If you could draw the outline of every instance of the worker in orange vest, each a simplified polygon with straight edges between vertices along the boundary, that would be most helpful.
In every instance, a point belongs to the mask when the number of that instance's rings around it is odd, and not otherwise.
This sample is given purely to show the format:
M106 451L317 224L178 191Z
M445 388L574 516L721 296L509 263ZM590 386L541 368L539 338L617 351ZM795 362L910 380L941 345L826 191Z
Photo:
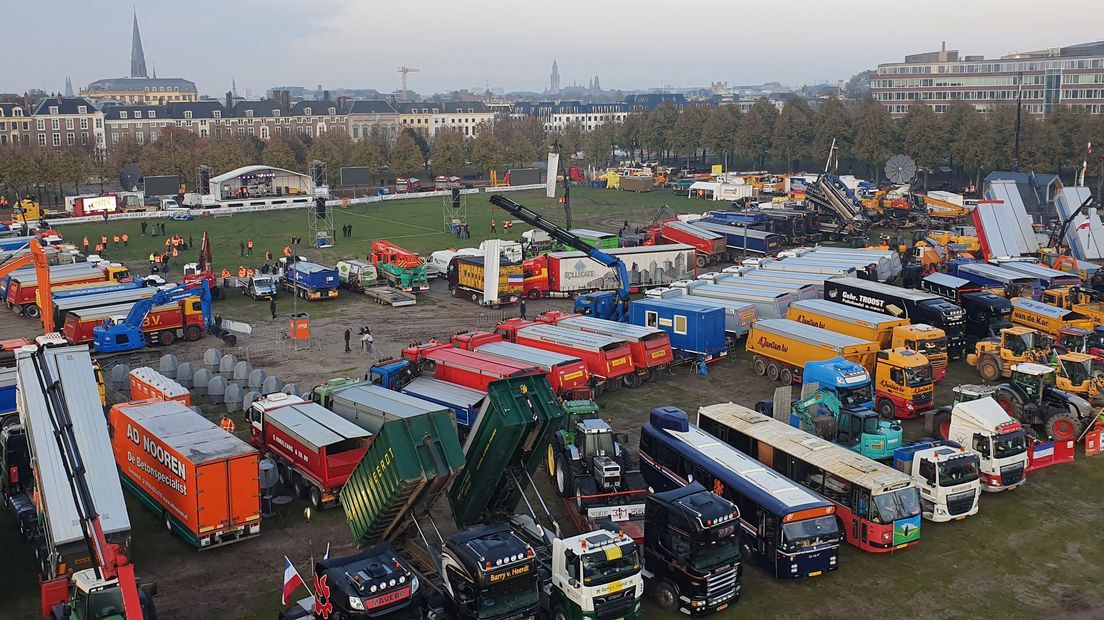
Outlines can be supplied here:
M235 433L235 425L233 421L230 417L228 413L223 413L222 417L219 424L220 428L227 432L231 433Z
M95 247L95 252L100 255L103 251L103 247L105 247L101 244L97 244Z
M241 278L245 278L246 272L246 268L243 266L239 266L238 273L238 277Z
M174 246L172 249L172 256L173 258L177 258L179 256L179 252L178 248Z
M113 244L116 248L120 242L120 237L118 234L114 234L112 239L113 243Z
M101 245L105 246L106 247L108 239L109 238L105 235L101 235Z
M285 246L283 252L286 257L290 257L292 252L290 246Z
M254 242L251 239L247 241L247 256L251 256L253 251L254 246Z
M121 237L124 247L127 247L128 245L129 238L128 234L124 233Z

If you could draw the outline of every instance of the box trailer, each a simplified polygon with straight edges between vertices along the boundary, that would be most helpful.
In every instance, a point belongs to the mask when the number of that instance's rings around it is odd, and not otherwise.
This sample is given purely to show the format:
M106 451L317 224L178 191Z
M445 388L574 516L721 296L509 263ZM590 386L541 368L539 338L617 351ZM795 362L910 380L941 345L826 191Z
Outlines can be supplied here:
M425 377L418 377L401 388L401 392L447 408L454 415L458 427L466 433L470 428L474 421L486 396L486 392L441 380Z
M891 348L893 332L896 327L910 325L909 320L825 300L802 300L790 305L786 318L790 320L861 339L878 343L881 349Z
M189 390L176 381L149 367L139 367L131 370L129 374L130 400L177 400L186 406L191 406L191 396Z
M340 491L364 456L371 442L372 434L366 430L320 405L293 395L273 393L252 402L245 416L250 425L250 443L269 458L275 461L281 480L290 485L295 495L301 498L305 497L317 510L336 505Z
M734 274L743 277L759 281L787 282L813 286L818 292L820 297L823 293L823 284L825 280L836 276L829 274L823 274L789 271L775 271L750 267L731 266L723 269L722 273Z
M803 368L807 362L822 361L840 357L869 369L874 368L874 359L880 349L876 343L785 319L768 319L759 321L753 325L747 339L746 350L753 355L753 365L758 375L760 369L770 365L771 360L790 370L793 381L800 382Z
M854 266L844 265L825 265L821 263L813 263L797 259L787 258L789 259L760 261L755 269L759 270L793 272L824 275L829 277L838 276L855 276L858 272Z
M696 249L696 264L699 269L727 258L726 236L677 220L661 222L659 235L669 243L679 243L689 245Z
M632 356L628 343L621 339L584 332L553 325L539 324L512 318L498 325L495 332L505 336L510 342L578 357L583 360L592 379L592 387L598 391L605 389L615 391L619 389L626 375L634 375Z
M1008 270L1015 271L1038 280L1044 289L1050 289L1082 285L1081 278L1075 273L1060 271L1038 263L1012 259L991 259L990 262Z
M898 276L903 269L903 264L899 253L894 250L886 250L874 248L847 248L827 246L816 246L798 254L802 257L820 257L829 258L833 257L852 258L877 261L880 280L887 280Z
M724 310L718 306L713 307L683 303L677 298L667 299L645 298L631 302L629 310L629 320L630 324L663 330L668 335L671 346L678 357L702 360L708 362L723 358L730 349L726 339Z
M683 289L660 287L647 292L646 296L650 298L665 299L676 299L683 303L709 308L715 307L721 308L725 316L725 331L730 350L734 350L735 342L746 335L750 329L751 324L757 320L757 313L754 305L750 303L718 299L691 296L684 293Z
M308 261L299 260L288 262L281 280L284 289L300 298L310 301L337 298L339 293L340 277L337 268L327 267Z
M542 254L529 259L523 264L524 280L524 294L528 298L575 296L580 293L601 290L616 290L619 285L615 270L587 256L584 252L573 251ZM693 277L696 271L694 247L682 244L619 248L606 250L609 255L617 257L624 263L630 279L629 285L634 288L648 288L656 286L665 286L677 280Z
M653 178L651 175L645 176L627 175L620 177L619 185L619 189L623 191L639 192L648 192L652 191L653 185Z
M747 291L762 291L771 293L778 292L791 292L799 299L815 299L820 297L820 293L814 285L797 282L763 280L720 272L710 272L699 276L698 280L722 286L728 286Z
M1006 292L1006 297L1025 297L1037 299L1042 295L1043 288L1038 278L1011 269L986 263L962 262L951 261L948 272L952 275L968 280L986 288L999 288Z
M722 235L725 239L726 246L730 254L735 256L747 253L761 255L773 255L782 249L783 238L779 235L769 232L743 226L737 226L704 220L699 220L692 223L695 227Z
M492 335L498 340L477 345L475 350L490 355L513 360L526 364L531 364L541 369L549 381L554 393L562 395L571 395L580 390L588 389L590 376L584 361L576 356L503 341L498 335Z
M140 401L114 405L109 414L113 452L123 486L158 516L166 529L201 549L232 543L259 535L261 527L259 472L259 456L256 449L178 401Z
M880 281L879 276L878 261L875 257L871 259L827 256L806 255L808 256L796 256L784 258L781 262L787 262L812 267L837 269L851 267L855 272L856 276L871 280Z
M485 391L491 382L508 378L542 373L536 366L520 362L456 348L439 348L425 353L424 360L433 371L435 378L473 389Z
M522 264L500 261L497 279L497 296L488 300L485 295L486 284L485 279L485 257L457 255L449 262L446 273L450 293L454 297L468 297L476 304L493 307L517 302L523 292L524 277Z
M758 319L784 317L789 305L798 299L795 294L788 291L760 291L740 290L736 288L727 286L721 286L699 281L681 281L673 284L672 288L682 289L687 295L706 298L721 299L737 302L750 303L754 305Z
M669 337L666 332L658 328L630 324L587 316L567 315L555 312L547 312L537 317L537 322L547 322L562 327L623 340L628 343L636 373L646 379L651 379L655 372L667 368L675 360ZM631 380L626 379L626 387L636 387Z

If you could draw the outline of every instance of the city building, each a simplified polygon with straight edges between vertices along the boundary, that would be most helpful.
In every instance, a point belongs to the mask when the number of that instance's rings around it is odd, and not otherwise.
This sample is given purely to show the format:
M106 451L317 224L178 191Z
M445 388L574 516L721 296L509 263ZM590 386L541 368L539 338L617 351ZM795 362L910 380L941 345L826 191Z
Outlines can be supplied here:
M108 148L112 148L127 136L139 144L156 141L161 130L170 125L175 125L166 106L146 105L114 105L105 107L103 113L106 137Z
M519 118L532 117L539 121L546 132L561 132L570 126L584 132L589 132L603 124L611 122L620 123L624 121L630 111L627 103L582 103L578 101L562 101L560 102L542 102L538 103L520 102L515 104L511 116Z
M477 137L481 125L493 125L495 113L487 108L483 102L415 102L398 104L400 124L403 129L409 128L431 138L444 129L452 129L460 131L466 137Z
M357 100L348 102L347 112L349 132L352 139L356 141L376 135L390 141L396 137L401 127L400 116L398 112L389 102L381 100Z
M0 147L9 146L25 146L30 144L31 128L32 119L24 114L24 110L22 106L16 103L0 103Z
M38 145L60 149L72 147L106 149L104 114L85 98L50 97L40 101L33 113L35 125L34 130Z
M556 60L554 60L552 66L550 77L550 85L549 92L552 94L558 94L560 90L560 77Z
M929 105L936 113L942 113L954 102L963 101L982 111L1022 101L1024 113L1044 117L1059 106L1080 107L1093 114L1104 112L1104 40L1063 47L1009 54L996 59L986 59L981 56L960 55L959 50L943 50L906 56L904 62L880 64L871 80L871 94L895 117L905 116L911 104Z
M80 96L97 104L114 103L136 105L163 105L174 102L186 102L198 100L199 96L195 83L182 78L158 78L147 74L146 63L136 14L133 23L131 60L129 77L105 79L94 81L80 91Z

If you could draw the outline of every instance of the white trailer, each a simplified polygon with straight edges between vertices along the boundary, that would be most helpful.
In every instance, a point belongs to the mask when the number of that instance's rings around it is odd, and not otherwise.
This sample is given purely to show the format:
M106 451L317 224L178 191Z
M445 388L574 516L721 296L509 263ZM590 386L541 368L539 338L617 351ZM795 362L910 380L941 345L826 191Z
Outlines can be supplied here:
M699 281L678 281L672 284L672 288L681 288L689 295L717 299L723 299L736 302L750 303L755 306L757 317L761 319L772 319L785 318L789 305L799 299L792 292L742 291L733 287L721 286Z
M757 269L771 271L780 271L817 274L832 276L856 276L856 267L846 265L826 265L818 263L812 263L798 259L786 259L782 260L770 260L762 261L758 264Z
M733 274L711 272L698 277L698 280L707 281L717 285L735 287L743 290L756 291L777 292L781 291L794 293L800 299L816 299L821 297L821 292L814 285L795 282L786 282L754 279L741 277Z

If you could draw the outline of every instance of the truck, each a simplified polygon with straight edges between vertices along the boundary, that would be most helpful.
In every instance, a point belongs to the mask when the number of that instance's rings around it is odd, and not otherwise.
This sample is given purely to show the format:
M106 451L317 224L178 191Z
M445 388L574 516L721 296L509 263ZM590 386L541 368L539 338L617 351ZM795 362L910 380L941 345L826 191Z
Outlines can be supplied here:
M185 307L195 303L187 301L178 301L159 305L151 309L141 325L141 330L151 341L164 346L170 345L183 336L187 339L188 334L202 334L203 326L201 313ZM86 344L94 342L94 329L104 326L105 321L123 321L135 304L127 304L74 310L68 313L61 332L67 341L73 344ZM193 326L198 327L199 333L189 328Z
M353 259L345 259L337 262L336 266L339 276L340 287L356 292L362 292L367 288L376 286L378 282L378 274L375 266L369 261L364 261Z
M584 361L591 378L591 389L595 396L604 391L614 392L620 390L625 376L634 374L632 354L627 343L622 339L587 333L558 326L535 323L518 319L509 319L498 324L495 331L509 341L518 344L578 357ZM637 379L628 379L631 383Z
M752 371L788 386L795 381L804 383L802 372L808 362L824 361L837 356L860 365L873 375L875 396L874 407L885 419L916 417L933 406L934 388L932 381L930 363L922 354L906 349L879 350L877 343L863 340L786 319L774 319L757 321L748 335L746 350L753 354Z
M73 217L101 216L105 213L115 213L121 209L117 194L104 194L102 195L91 195L69 196L65 198L65 210Z
M935 417L934 426L938 436L969 448L981 456L979 465L981 489L988 492L997 492L1015 488L1025 483L1028 460L1027 434L1021 423L1010 416L992 396L997 388L991 385L962 385L956 387L953 405L939 408Z
M74 296L67 296L59 299L56 295L53 305L55 324L63 326L70 312L81 310L135 303L140 300L150 298L157 292L158 287L129 288L101 293Z
M325 509L337 505L339 492L368 449L372 436L369 432L316 403L307 401L297 396L280 393L264 395L252 403L246 412L246 419L250 425L250 444L262 454L276 463L280 480L291 488L296 497L307 499L315 509Z
M874 261L877 266L878 280L887 281L897 277L901 273L903 266L900 253L893 249L863 248L848 248L818 245L812 248L800 250L799 256L820 259L824 258L855 259L866 261Z
M964 519L977 513L981 486L979 474L980 455L972 450L967 450L956 442L945 440L908 442L893 452L893 464L896 469L911 476L920 489L921 509L923 518L936 522L945 522Z
M432 370L435 378L440 380L474 389L485 391L491 382L513 377L542 374L539 368L533 365L506 358L497 357L478 352L455 348L450 345L442 345L427 350L411 347L403 350L404 359Z
M694 227L723 236L727 250L730 256L739 256L751 254L770 256L775 254L782 249L783 236L769 232L741 226L736 226L713 222L707 218L691 223Z
M581 316L550 311L536 317L536 322L550 324L590 334L619 339L627 343L632 357L634 373L623 377L623 385L628 388L635 388L645 381L650 381L655 378L656 373L668 370L675 359L668 334L657 327L651 327L613 321L587 316Z
M556 394L568 396L589 394L590 376L586 365L580 357L562 353L504 341L499 334L484 332L467 332L452 336L451 342L461 349L473 350L493 356L512 360L525 364L530 364L540 369L548 379L553 390Z
M130 278L130 272L126 267L118 263L95 265L91 263L76 263L78 264L50 266L50 287L95 282L113 282L124 281ZM4 291L3 299L14 313L36 319L41 317L41 310L38 304L37 292L39 287L37 274L32 270L25 271L19 270L12 273Z
M824 300L802 300L790 305L786 318L791 320L877 343L884 350L904 347L924 354L932 365L934 381L941 381L946 375L947 364L946 337L942 330L923 324L912 325L908 320Z
M313 301L336 298L339 294L339 277L337 269L323 266L315 263L303 260L287 261L280 279L283 289L302 299Z
M991 264L968 261L953 260L948 262L948 272L952 275L971 281L986 289L1003 291L1005 297L1024 297L1037 299L1041 296L1043 289L1038 279L1017 271Z
M645 298L633 301L630 305L629 322L633 325L662 330L668 337L676 359L700 360L707 363L723 359L735 344L726 334L725 311L722 307L684 303L684 296L667 299L657 298Z
M122 485L158 516L166 532L177 535L196 548L205 549L241 541L261 534L261 520L259 476L259 456L256 449L177 400L147 400L115 404L109 412L108 423L112 439L112 449Z
M1015 297L1010 300L1012 307L1011 319L1013 323L1037 330L1056 338L1061 329L1078 328L1093 331L1096 325L1093 320L1087 318L1073 310L1068 310L1023 297Z
M516 303L523 293L524 278L521 263L498 262L497 276L492 274L494 285L485 281L487 276L485 264L486 258L482 256L458 256L451 258L446 273L450 294L454 297L466 296L479 305L495 307L505 304ZM487 298L487 292L493 290L498 292Z
M374 240L371 245L370 259L376 270L379 279L384 280L392 286L405 292L420 293L429 291L429 284L425 262L419 255L408 251L386 240Z
M614 267L606 265L577 250L539 254L526 260L523 264L525 298L534 300L542 298L574 297L585 292L618 290L619 285L618 276ZM667 285L677 280L693 278L696 271L693 247L682 244L668 244L664 245L619 248L606 250L607 254L620 260L625 266L631 288L642 289Z
M122 321L114 317L100 325L92 328L93 349L99 353L119 353L140 349L148 344L153 345L168 346L180 338L189 341L198 340L205 332L218 336L233 347L237 337L216 325L211 310L210 291L206 280L201 280L197 283L186 284L160 290L153 296L134 303Z
M433 378L423 377L418 377L401 387L402 393L445 407L451 412L461 433L465 435L478 416L486 397L486 392Z
M250 297L255 301L266 300L273 299L277 294L278 281L276 277L271 275L262 274L237 279L238 287L242 295Z
M815 299L820 297L820 293L815 286L796 282L782 282L756 279L751 277L745 277L729 273L709 272L698 276L697 280L711 283L716 285L732 287L744 291L772 293L781 292L792 292L798 300L808 299Z
M689 245L696 249L695 265L699 268L727 259L728 255L728 249L726 245L727 236L698 227L676 219L664 221L659 224L659 237L668 243L679 243Z
M830 274L820 274L804 272L770 270L757 267L729 266L722 269L722 273L729 273L760 281L772 281L787 282L813 286L818 292L818 296L823 296L823 281L837 276Z
M830 301L910 320L914 323L924 323L943 330L947 337L947 350L950 359L959 359L966 354L963 330L965 322L965 313L962 308L936 295L850 277L841 277L825 281L825 299Z
M669 613L678 612L694 616L723 612L740 599L742 564L740 560L738 508L729 501L707 490L697 481L686 486L659 493L649 493L645 500L645 538L643 548L643 573L645 580L645 590L661 609ZM684 549L685 559L679 552Z
M646 292L646 298L676 300L680 303L707 308L720 308L724 314L725 339L728 346L729 353L735 353L738 341L746 336L752 324L758 318L755 306L749 303L740 302L721 299L707 298L684 295L682 289L660 287Z
M965 313L964 332L965 347L970 348L979 340L996 336L1003 329L1011 326L1012 305L1010 301L989 291L983 291L979 286L964 279L937 272L925 277L921 284L923 290L940 296L961 307Z
M790 304L797 300L797 296L791 291L745 291L729 286L722 286L700 281L678 281L672 284L672 288L682 289L687 296L698 297L754 304L757 316L761 319L775 319L784 317Z

